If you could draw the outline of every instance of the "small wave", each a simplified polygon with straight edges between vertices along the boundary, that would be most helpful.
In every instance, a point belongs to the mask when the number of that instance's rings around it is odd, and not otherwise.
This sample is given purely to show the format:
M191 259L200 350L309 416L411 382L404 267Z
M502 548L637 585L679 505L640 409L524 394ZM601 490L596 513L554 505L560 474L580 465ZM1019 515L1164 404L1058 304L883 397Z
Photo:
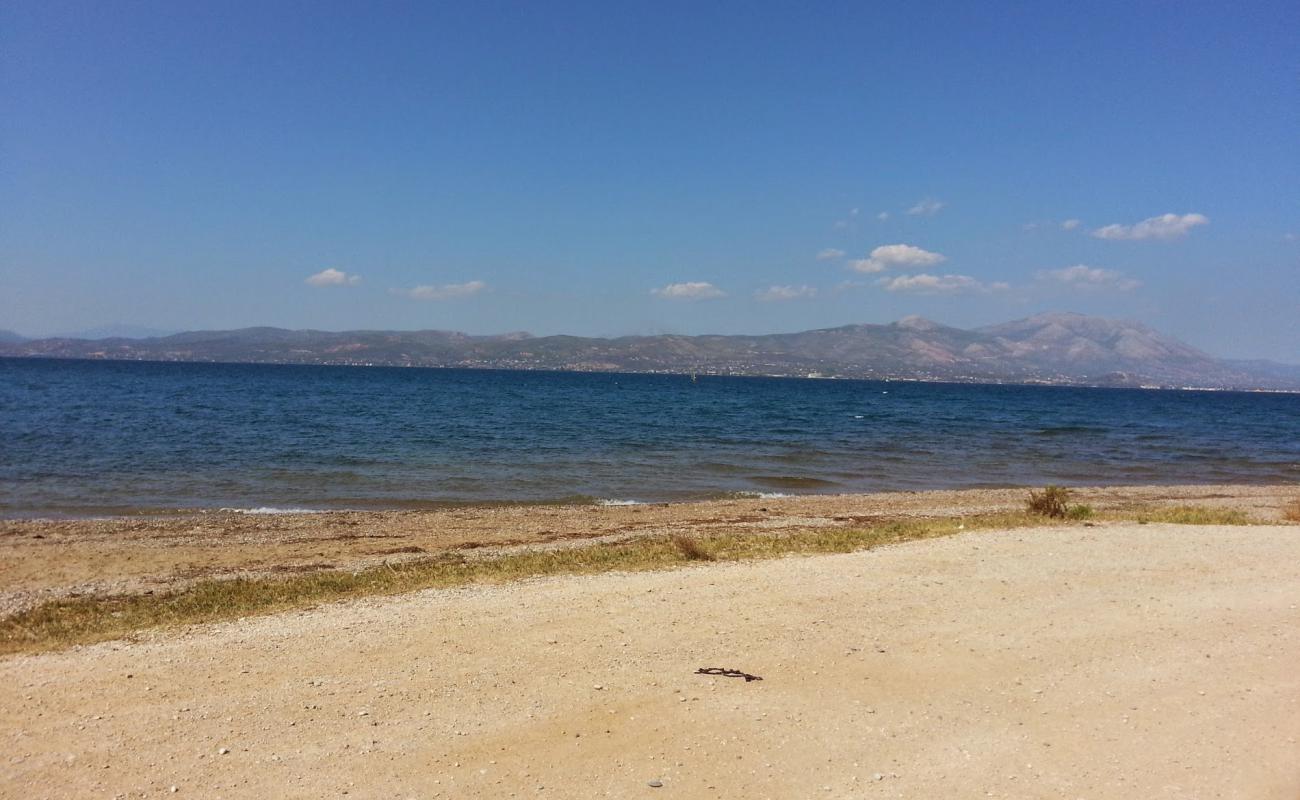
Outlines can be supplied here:
M795 497L798 495L782 492L741 491L734 494L737 498L757 499L778 499Z
M762 485L780 489L815 488L833 487L841 485L833 481L817 478L797 476L784 476L756 475L749 476L749 480Z
M252 515L308 514L324 513L321 509L266 507L264 507L248 508L220 508L221 513L222 512Z
M1095 433L1102 434L1107 432L1106 429L1092 426L1073 425L1046 427L1035 431L1034 435L1039 436L1056 436L1085 433Z
M597 499L596 504L603 506L625 506L640 505L645 504L641 501L628 499Z

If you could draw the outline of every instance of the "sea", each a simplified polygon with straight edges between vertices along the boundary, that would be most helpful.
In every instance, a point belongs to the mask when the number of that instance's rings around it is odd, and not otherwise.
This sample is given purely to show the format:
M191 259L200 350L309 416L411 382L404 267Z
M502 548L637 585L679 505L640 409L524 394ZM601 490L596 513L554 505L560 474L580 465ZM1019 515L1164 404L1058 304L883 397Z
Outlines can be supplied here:
M1300 395L1285 394L742 377L401 368L0 359L0 517L82 517L160 513L183 509L232 509L248 513L364 509L421 509L455 505L533 502L627 504L727 497L1043 485L1271 483L1300 481Z

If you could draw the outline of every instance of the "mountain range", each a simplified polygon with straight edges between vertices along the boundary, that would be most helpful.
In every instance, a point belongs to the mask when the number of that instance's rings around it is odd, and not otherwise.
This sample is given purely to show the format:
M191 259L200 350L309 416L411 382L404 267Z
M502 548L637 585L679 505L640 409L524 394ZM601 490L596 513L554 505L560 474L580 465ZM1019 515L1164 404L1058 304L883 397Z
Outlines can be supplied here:
M0 336L0 356L203 362L268 363L763 375L1079 385L1184 387L1232 389L1300 390L1300 367L1264 361L1237 361L1216 358L1138 323L1067 313L1046 313L1007 323L971 329L952 328L914 315L889 324L858 324L795 333L762 335L669 335L592 338L560 335L535 337L523 332L481 337L446 330L334 332L261 327L224 331L197 331L145 338L53 338L25 340L17 336Z

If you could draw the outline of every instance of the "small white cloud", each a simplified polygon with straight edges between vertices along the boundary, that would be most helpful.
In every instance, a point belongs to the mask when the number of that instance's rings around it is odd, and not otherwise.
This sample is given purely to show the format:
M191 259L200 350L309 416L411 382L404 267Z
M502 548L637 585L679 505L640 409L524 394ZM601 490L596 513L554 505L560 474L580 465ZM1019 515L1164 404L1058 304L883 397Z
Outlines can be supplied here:
M1072 218L1066 220L1061 223L1061 228L1068 231L1077 229L1082 224L1081 220Z
M1093 231L1092 235L1097 238L1115 240L1172 239L1184 237L1196 226L1208 224L1210 219L1200 213L1191 213L1180 216L1172 213L1168 213L1163 215L1146 219L1133 225L1111 224Z
M825 248L817 253L816 257L817 261L836 260L841 259L846 255L845 251L835 248Z
M881 211L876 216L877 220L882 221L886 221L890 219L890 212L886 211Z
M487 283L476 280L460 284L424 285L406 289L395 289L389 290L394 294L402 295L418 300L444 300L470 296L478 294L487 289Z
M924 198L906 211L907 215L918 216L932 216L937 213L946 206L946 203L932 198Z
M868 258L851 262L852 268L860 272L867 273L881 272L891 267L916 268L936 265L946 260L946 256L911 245L902 243L877 247L873 250Z
M1298 238L1296 233L1289 232L1283 235L1283 239L1286 241L1291 242L1297 241Z
M755 298L762 302L774 302L817 297L817 288L806 285L796 286L781 286L777 285L755 292Z
M309 285L315 287L344 286L359 284L361 280L360 276L352 275L340 270L332 268L327 268L306 278L304 282Z
M725 292L708 282L683 282L669 284L661 288L652 289L650 294L664 299L681 300L702 300L719 298L725 296Z
M922 273L914 275L901 275L890 278L882 277L876 282L889 292L903 292L923 294L942 294L972 292L982 292L1010 287L1002 283L986 285L971 276L950 274L939 276Z
M1082 264L1058 269L1038 271L1037 276L1039 280L1055 282L1082 289L1110 289L1122 291L1130 291L1141 286L1140 281L1126 277L1120 271L1091 267Z
M1027 231L1027 232L1036 230L1039 227L1040 223L1036 222L1030 222L1022 224L1022 230Z

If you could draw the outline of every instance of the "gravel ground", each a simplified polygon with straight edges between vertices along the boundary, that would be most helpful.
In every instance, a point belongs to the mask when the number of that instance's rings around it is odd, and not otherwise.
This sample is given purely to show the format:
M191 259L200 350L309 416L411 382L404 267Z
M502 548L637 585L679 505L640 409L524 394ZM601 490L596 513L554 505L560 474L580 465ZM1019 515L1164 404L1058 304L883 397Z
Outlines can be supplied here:
M0 659L0 797L247 797L869 798L873 797L1288 798L1300 795L1300 527L1110 525L973 533L849 554L702 566L664 572L555 578L348 603L41 655ZM726 667L762 677L760 681L696 674L700 667Z
M381 562L421 558L440 551L564 545L663 533L727 530L792 531L829 526L857 526L885 516L956 516L994 511L1023 510L1026 489L979 489L975 490L739 499L706 502L613 507L536 505L458 508L434 511L340 512L313 514L251 515L215 512L84 520L0 520L0 617L46 600L69 596L164 591L201 579L272 575L315 570L359 568ZM1197 486L1086 488L1074 490L1078 501L1103 509L1137 505L1186 503L1241 508L1262 519L1278 520L1284 504L1300 500L1300 485L1280 486Z

